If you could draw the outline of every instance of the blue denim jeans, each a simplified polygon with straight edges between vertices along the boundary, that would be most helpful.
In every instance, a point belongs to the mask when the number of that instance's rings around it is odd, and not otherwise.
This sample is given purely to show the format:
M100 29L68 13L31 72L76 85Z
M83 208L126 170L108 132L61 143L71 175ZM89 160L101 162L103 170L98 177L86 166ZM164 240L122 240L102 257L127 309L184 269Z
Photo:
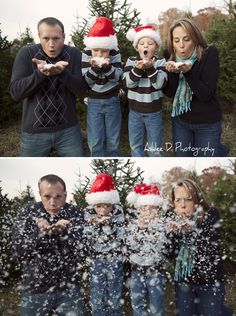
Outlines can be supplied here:
M161 157L162 141L162 113L161 111L150 113L141 113L134 111L130 109L129 112L128 128L129 132L129 140L131 151L132 157L144 157L146 153L150 157ZM145 144L145 135L146 134L147 141Z
M231 315L231 313L224 305L224 299L225 291L223 283L219 283L218 286L211 286L193 285L181 283L176 283L176 307L177 315L182 316L190 316L195 315L200 316L204 315L209 316L222 316Z
M47 157L50 153L53 148L56 152L57 156L64 157L83 157L82 136L80 127L77 123L77 125L61 130L55 132L45 133L32 133L22 132L21 138L20 149L20 157Z
M133 312L133 316L164 316L164 291L165 281L164 277L161 273L155 272L149 272L145 274L138 271L131 271L131 282L130 284L131 300Z
M123 312L122 300L123 284L124 275L123 268L123 263L118 260L110 258L105 259L99 258L101 259L93 259L91 263L90 272L90 303L93 316L119 316L124 315Z
M56 313L59 316L64 316L68 315L75 316L84 316L83 307L84 309L83 302L83 297L80 286L73 287L75 288L67 289L62 291L58 291L43 293L31 294L33 293L23 292L22 295L20 310L20 316L47 316L52 314L52 312Z
M120 136L121 126L121 114L120 101L118 96L114 96L108 99L98 99L88 98L87 123L87 134L88 144L90 151L92 157L117 157L121 156L119 149Z
M221 144L220 140L222 131L221 122L214 123L210 124L193 124L187 123L183 121L178 117L172 118L173 136L173 141L175 156L180 157L222 157L227 156L228 152L229 152L228 148Z

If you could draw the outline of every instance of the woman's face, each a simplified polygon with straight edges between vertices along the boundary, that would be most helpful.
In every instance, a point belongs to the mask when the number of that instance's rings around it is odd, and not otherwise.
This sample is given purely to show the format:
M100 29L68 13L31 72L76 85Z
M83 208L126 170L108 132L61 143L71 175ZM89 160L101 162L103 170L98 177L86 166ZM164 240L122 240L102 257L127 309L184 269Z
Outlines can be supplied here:
M189 217L191 216L194 211L195 207L194 206L194 202L192 197L190 193L185 187L181 186L182 187L176 187L174 194L175 197L174 202L175 213L179 216L184 218Z
M193 41L190 36L190 35L183 27L179 26L178 26L174 28L173 33L173 47L176 53L176 55L182 59L187 59L191 56L195 46Z

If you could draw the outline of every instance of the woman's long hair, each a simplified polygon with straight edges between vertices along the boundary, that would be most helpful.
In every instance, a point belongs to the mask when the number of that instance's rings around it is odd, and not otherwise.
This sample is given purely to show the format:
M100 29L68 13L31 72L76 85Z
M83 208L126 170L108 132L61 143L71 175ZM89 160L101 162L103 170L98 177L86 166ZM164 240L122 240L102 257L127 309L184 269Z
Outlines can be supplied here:
M190 37L193 41L196 49L197 58L198 62L201 59L203 51L207 48L207 44L206 41L201 32L195 23L191 20L187 18L181 18L173 23L170 28L168 33L167 44L168 51L170 55L169 61L170 60L174 60L176 59L176 55L173 46L173 30L177 27L181 26L180 27L184 28L189 35Z

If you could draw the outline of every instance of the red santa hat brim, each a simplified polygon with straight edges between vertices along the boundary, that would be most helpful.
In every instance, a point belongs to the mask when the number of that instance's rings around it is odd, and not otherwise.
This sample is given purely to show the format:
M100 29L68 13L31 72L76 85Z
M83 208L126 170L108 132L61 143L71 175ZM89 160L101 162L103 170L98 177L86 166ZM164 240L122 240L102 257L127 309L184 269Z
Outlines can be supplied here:
M111 190L109 191L104 191L91 193L87 193L85 198L87 203L90 205L94 205L102 203L109 204L116 204L120 203L120 201L119 194L117 190Z
M118 44L116 35L112 35L108 36L88 36L84 38L84 42L85 46L89 49L98 49L96 48L105 49L109 49L109 50L113 49L117 50L118 48Z

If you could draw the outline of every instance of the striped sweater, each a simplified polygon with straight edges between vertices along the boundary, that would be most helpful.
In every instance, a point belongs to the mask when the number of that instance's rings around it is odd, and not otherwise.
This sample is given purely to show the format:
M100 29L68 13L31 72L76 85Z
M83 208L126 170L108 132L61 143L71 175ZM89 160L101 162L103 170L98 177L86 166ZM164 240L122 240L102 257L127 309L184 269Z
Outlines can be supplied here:
M90 88L88 93L89 97L96 98L104 99L109 98L113 96L118 95L119 89L119 82L121 78L122 74L121 63L121 56L119 50L110 50L110 54L109 56L110 60L110 64L106 67L99 68L95 67L91 67L89 60L92 58L92 54L91 50L85 49L82 54L82 73L86 81Z
M135 61L139 59L139 57L130 57L127 61L125 67L123 77L123 81L125 85L128 89L128 98L130 110L131 109L138 112L149 113L159 111L161 110L161 106L162 104L161 99L163 96L162 89L165 84L167 80L167 75L164 69L164 66L166 61L164 58L160 59L154 56L155 62L153 66L148 69L142 70L135 67Z

